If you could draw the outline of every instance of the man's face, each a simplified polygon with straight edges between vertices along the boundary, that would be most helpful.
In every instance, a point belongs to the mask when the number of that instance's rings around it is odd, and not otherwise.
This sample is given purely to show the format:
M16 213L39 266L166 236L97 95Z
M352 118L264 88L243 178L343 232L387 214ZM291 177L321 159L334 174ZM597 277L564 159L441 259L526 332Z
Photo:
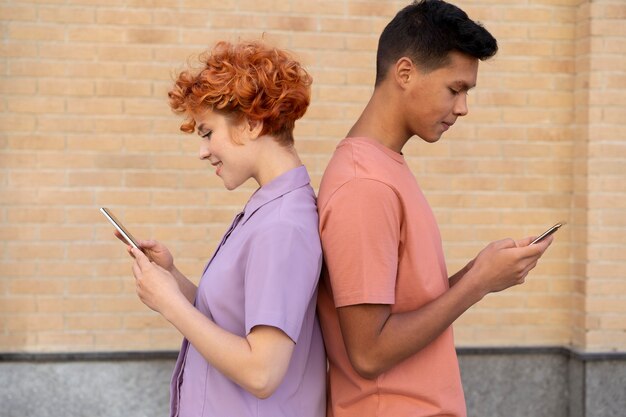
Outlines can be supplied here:
M406 115L406 124L411 134L415 134L428 142L435 142L456 122L457 118L468 114L467 99L467 92L476 85L479 59L454 51L449 54L449 63L445 66L426 73L414 66L405 94L407 110Z

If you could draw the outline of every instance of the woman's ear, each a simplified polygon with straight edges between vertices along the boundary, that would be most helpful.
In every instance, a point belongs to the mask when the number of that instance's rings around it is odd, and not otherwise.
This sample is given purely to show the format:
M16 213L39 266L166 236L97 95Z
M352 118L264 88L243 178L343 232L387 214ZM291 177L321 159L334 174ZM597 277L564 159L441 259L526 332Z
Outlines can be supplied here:
M264 125L262 120L258 120L246 118L244 127L245 131L249 138L253 140L258 138L263 130Z

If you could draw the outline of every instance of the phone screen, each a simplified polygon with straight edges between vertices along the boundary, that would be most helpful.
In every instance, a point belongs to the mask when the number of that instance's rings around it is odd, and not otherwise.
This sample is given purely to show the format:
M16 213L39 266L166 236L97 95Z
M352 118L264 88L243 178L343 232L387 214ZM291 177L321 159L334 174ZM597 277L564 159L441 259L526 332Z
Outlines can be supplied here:
M530 244L534 244L539 242L543 240L549 236L554 233L561 227L566 223L562 222L561 222L556 224L548 229L538 237L531 242Z
M127 243L133 247L141 250L141 249L134 238L115 216L106 208L102 207L100 211L113 225L119 232Z

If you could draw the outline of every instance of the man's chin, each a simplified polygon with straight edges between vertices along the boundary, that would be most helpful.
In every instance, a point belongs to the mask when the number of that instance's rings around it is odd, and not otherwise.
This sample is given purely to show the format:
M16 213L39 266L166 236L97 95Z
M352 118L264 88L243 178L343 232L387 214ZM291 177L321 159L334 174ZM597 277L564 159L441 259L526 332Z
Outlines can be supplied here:
M423 135L415 134L415 136L428 143L436 143L442 136L442 134L437 135L433 134L434 135Z

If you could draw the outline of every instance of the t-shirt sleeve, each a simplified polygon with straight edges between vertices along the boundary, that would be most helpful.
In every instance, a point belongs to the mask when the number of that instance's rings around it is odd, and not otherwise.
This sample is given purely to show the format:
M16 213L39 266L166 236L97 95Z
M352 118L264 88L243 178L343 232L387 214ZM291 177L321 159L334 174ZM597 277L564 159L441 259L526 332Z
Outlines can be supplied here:
M316 295L322 260L320 241L317 232L307 234L297 225L286 222L277 222L265 226L254 234L250 243L250 249L245 270L245 326L247 335L255 326L265 325L282 329L295 343L298 338L305 316Z
M400 242L400 227L401 205L398 197L393 189L380 181L368 179L353 179L336 190L322 211L320 218L320 232L324 256L336 307L360 304L395 304L395 289L398 266L398 250Z

